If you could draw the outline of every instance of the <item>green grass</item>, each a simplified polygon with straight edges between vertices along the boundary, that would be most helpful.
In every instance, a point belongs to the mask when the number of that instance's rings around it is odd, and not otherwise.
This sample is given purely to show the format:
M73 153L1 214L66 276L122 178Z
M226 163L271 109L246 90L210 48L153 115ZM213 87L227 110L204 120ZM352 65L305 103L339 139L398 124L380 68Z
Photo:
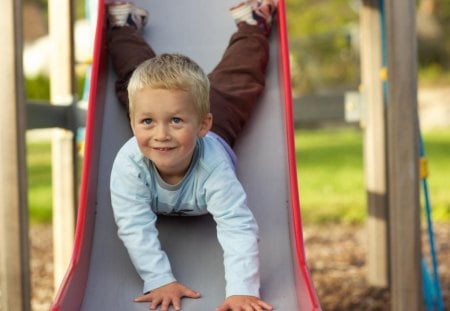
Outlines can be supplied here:
M330 222L353 223L362 223L366 216L366 199L364 183L362 151L362 132L354 129L328 129L326 130L297 130L296 135L298 178L303 221L307 223L325 223ZM436 130L424 133L424 139L430 174L428 180L434 221L450 222L450 195L448 191L450 187L450 163L449 159L450 145L450 129L446 130ZM30 221L35 222L50 222L52 213L51 180L51 151L50 142L29 142L28 147L28 173Z
M50 142L32 142L27 144L28 197L30 221L33 223L47 223L51 222L52 214L52 201L51 172L51 147Z
M310 223L339 222L361 222L365 216L364 202L365 198L364 181L362 171L362 133L355 130L336 130L300 130L296 132L296 144L297 170L303 221Z
M449 159L450 149L450 130L439 130L423 134L424 138L425 154L428 161L429 174L428 181L430 196L430 200L433 212L434 219L440 221L450 221L450 182L449 178L450 174L450 163Z
M367 213L362 154L363 135L361 131L352 129L332 129L328 130L297 130L296 135L296 150L299 187L303 221L307 223L324 223L331 222L360 223L364 221ZM430 174L428 180L434 221L450 221L450 196L448 192L450 184L450 162L448 156L450 149L450 130L433 130L424 134L424 139Z

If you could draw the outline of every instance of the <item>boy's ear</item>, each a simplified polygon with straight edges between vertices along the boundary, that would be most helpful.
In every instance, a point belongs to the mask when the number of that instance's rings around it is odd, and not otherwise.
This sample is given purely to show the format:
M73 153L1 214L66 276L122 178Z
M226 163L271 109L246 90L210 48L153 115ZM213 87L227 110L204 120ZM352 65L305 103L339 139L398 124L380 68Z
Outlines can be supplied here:
M212 126L213 121L213 117L211 113L208 113L203 119L200 124L200 128L198 133L198 137L203 137L208 133Z

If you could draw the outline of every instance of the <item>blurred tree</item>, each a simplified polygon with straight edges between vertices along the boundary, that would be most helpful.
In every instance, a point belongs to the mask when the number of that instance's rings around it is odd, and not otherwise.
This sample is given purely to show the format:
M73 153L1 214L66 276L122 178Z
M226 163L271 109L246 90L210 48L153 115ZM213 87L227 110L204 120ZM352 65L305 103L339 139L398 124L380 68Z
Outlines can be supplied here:
M358 19L360 0L286 0L291 56L293 88L295 94L300 94L352 88L357 88L359 80L358 31ZM417 6L417 24L419 59L419 77L433 81L438 80L449 81L445 77L450 75L450 26L450 0L416 0Z
M446 41L444 28L446 15L447 13L439 13L444 10L438 10L439 6L450 1L422 0L418 2L417 17L416 19L417 23L418 44L419 56L419 63L421 67L432 66L438 66L442 68L447 67L447 48L445 43Z
M86 1L92 1L90 0L70 0L68 1L72 1L75 9L75 20L84 18L85 16L85 11ZM35 5L42 9L47 18L47 14L48 0L23 0L23 3L27 4L27 3ZM62 1L64 0L60 0L58 1Z
M321 90L355 88L358 84L359 76L358 57L354 42L357 38L358 8L358 1L350 0L287 0L287 18L290 41L294 94L309 93Z

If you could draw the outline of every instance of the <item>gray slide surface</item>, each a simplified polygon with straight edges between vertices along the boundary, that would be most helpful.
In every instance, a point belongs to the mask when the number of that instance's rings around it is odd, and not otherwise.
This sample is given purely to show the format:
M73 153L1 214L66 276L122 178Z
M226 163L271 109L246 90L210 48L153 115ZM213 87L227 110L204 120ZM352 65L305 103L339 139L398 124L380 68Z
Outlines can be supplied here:
M261 295L278 310L288 311L300 309L300 305L307 307L301 310L318 309L314 293L308 292L310 279L300 273L293 249L289 176L287 158L284 101L280 88L279 65L279 34L275 27L271 39L271 60L268 67L267 86L253 117L235 148L238 158L238 175L248 194L248 201L260 227ZM90 188L90 201L95 202L95 212L88 214L85 218L95 218L93 228L89 260L84 269L88 269L85 284L76 285L71 276L67 277L54 308L65 310L64 305L80 305L81 310L148 310L148 303L134 303L132 299L142 293L142 282L131 263L125 248L117 236L117 228L113 218L110 200L109 186L110 170L117 151L131 135L127 118L114 93L115 74L111 68L104 78L105 94L104 101L93 103L102 106L102 117L95 120L98 131L98 155L96 185ZM135 0L135 4L150 10L149 22L142 35L151 43L156 53L169 52L179 52L187 55L196 61L208 72L218 63L231 35L237 29L228 11L235 1L198 0L194 1L167 0ZM158 226L162 247L168 254L176 279L201 293L202 299L183 299L183 310L213 310L224 300L225 288L222 251L217 241L214 220L209 216L195 217L159 217ZM81 302L67 303L73 299L69 289L83 287ZM77 275L76 263L72 263L73 273Z

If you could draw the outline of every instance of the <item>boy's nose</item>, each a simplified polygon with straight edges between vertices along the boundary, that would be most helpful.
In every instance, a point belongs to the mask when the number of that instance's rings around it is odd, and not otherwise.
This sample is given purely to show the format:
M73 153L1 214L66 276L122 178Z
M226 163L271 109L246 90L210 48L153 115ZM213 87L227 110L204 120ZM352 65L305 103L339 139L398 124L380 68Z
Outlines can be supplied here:
M161 125L157 127L156 132L155 139L160 140L165 140L169 139L169 133L166 125Z

